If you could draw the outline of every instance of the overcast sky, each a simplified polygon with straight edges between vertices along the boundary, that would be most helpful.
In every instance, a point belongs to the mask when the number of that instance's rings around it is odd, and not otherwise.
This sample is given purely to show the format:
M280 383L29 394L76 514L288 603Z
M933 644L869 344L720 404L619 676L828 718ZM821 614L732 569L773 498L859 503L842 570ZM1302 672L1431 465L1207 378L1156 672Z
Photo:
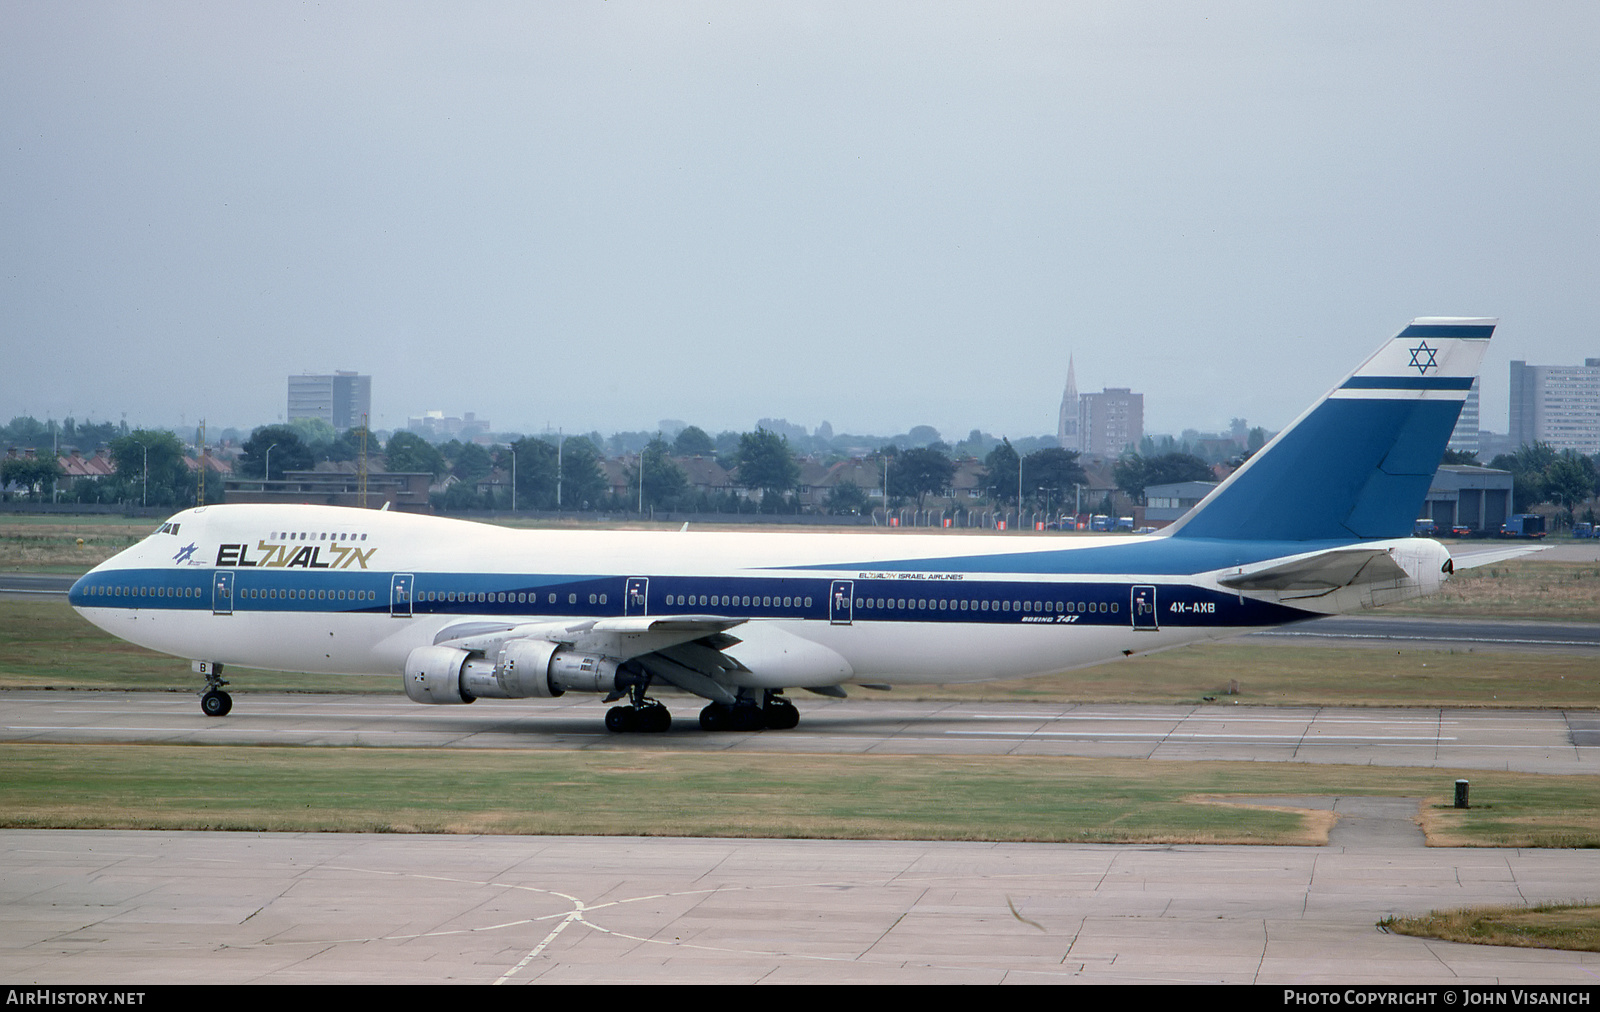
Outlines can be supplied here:
M1147 432L1224 427L1233 415L1277 429L1415 315L1493 315L1503 322L1485 362L1484 427L1505 431L1507 361L1570 365L1600 354L1600 4L1586 3L532 3L0 3L0 414L250 426L282 417L289 373L351 369L372 375L374 428L396 427L425 410L477 411L500 429L633 430L678 417L710 430L751 428L759 417L886 435L931 423L953 441L974 427L1015 436L1052 433L1070 354L1081 391L1128 385L1145 394Z

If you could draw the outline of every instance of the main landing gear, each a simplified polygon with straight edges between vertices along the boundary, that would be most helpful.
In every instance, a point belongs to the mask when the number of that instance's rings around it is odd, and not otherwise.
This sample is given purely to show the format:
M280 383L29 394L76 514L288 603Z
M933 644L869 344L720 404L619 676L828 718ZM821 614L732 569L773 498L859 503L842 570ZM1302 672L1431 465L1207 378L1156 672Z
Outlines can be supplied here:
M642 705L615 706L608 710L606 717L606 726L608 730L619 733L628 732L654 733L667 731L671 725L671 716L666 707L654 700L645 700Z
M229 683L221 675L224 665L214 662L200 661L194 664L195 670L206 677L206 687L201 696L201 710L207 717L224 717L231 711L232 705L231 695L222 688Z
M800 714L794 704L773 690L764 690L762 703L758 704L753 698L742 697L734 704L711 703L700 712L699 721L701 729L707 731L732 731L787 730L797 726ZM643 686L635 685L630 694L634 697L631 704L612 707L606 714L606 729L618 733L634 732L653 733L667 731L671 726L671 718L667 708L657 701L643 696Z
M635 732L650 733L666 732L671 726L671 716L666 707L657 701L649 698L645 694L648 687L648 679L638 679L629 686L630 705L618 705L607 711L606 726L608 730L617 733Z
M770 690L765 690L763 704L759 705L752 699L742 698L733 705L711 703L702 710L699 717L701 728L707 731L754 731L763 729L786 730L797 726L799 718L798 710L792 702Z

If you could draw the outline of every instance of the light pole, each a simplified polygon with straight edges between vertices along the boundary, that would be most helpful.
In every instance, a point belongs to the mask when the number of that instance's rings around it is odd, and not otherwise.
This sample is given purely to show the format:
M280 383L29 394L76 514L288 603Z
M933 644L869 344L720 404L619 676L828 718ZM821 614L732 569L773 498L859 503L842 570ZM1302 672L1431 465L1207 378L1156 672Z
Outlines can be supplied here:
M515 514L517 507L516 466L516 451L512 443L509 448L512 464L512 510Z
M147 506L148 479L148 447L143 443L135 440L141 447L143 455L143 473L142 482L141 505L142 508Z
M264 481L270 481L270 453L278 444L272 444L267 449L265 454L264 475Z

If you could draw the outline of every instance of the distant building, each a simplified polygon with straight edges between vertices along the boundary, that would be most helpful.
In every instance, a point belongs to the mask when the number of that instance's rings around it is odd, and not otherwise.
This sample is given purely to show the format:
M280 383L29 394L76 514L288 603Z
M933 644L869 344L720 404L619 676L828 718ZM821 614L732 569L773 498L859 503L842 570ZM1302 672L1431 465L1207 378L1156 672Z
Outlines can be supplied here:
M1084 453L1116 458L1129 449L1137 449L1143 437L1143 395L1133 393L1127 388L1107 388L1101 393L1084 394L1079 398L1078 449Z
M1510 433L1512 445L1518 447L1536 442L1548 443L1557 450L1572 449L1587 455L1600 452L1600 358L1586 358L1584 366L1530 366L1521 360L1510 362Z
M1498 455L1515 453L1518 447L1512 441L1508 434L1496 433L1486 429L1480 428L1478 434L1478 461L1483 462L1492 462Z
M330 375L305 374L288 378L287 419L316 418L324 421L340 432L363 425L364 417L371 418L371 377L342 370Z
M1059 409L1057 443L1060 448L1081 451L1082 447L1079 442L1079 396L1075 382L1073 358L1069 355L1069 367L1062 401Z
M478 418L474 412L465 412L462 417L448 416L440 410L429 410L418 416L409 416L407 426L408 430L432 441L458 437L464 434L469 436L486 434L492 428L488 418Z
M1479 391L1480 380L1475 377L1464 403L1448 444L1448 449L1456 452L1477 453L1482 449L1480 438Z
M1177 520L1218 486L1219 482L1191 481L1147 486L1143 489L1145 500L1144 522L1150 526L1163 527Z
M348 470L331 469L307 471L285 471L283 479L231 478L225 481L226 502L235 503L316 504L378 509L386 505L395 510L417 513L431 513L429 490L432 476L426 472L369 472L363 495L360 473Z
M1435 474L1420 516L1433 519L1444 531L1460 525L1479 532L1498 532L1512 508L1512 475L1508 471L1464 465L1441 465Z

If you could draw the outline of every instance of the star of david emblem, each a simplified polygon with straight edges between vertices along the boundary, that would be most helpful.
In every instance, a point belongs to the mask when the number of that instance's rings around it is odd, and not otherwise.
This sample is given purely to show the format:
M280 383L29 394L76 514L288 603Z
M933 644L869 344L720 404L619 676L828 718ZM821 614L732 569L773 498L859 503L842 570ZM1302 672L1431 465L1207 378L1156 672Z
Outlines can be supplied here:
M181 563L190 560L197 549L197 543L192 543L179 550L179 551L173 558L174 563Z
M1419 369L1419 375L1425 375L1429 368L1437 369L1436 354L1439 349L1429 348L1424 340L1417 347L1410 349L1411 359L1409 365Z

